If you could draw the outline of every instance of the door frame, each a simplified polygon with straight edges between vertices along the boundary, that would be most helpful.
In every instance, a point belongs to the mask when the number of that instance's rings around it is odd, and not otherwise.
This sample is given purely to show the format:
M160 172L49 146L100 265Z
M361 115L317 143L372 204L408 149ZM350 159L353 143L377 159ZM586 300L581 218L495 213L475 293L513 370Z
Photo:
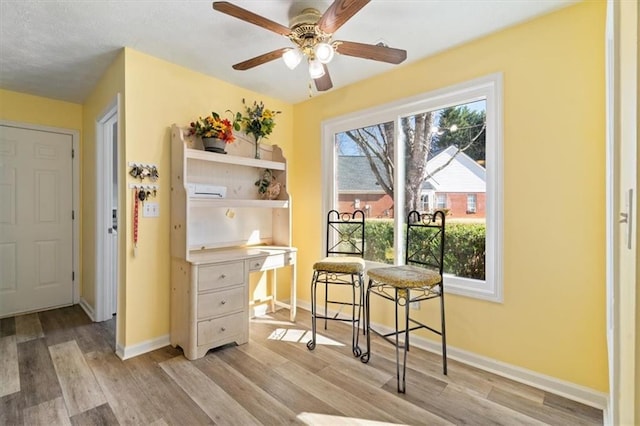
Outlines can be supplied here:
M607 115L606 132L607 140L606 157L606 278L607 314L607 336L609 375L609 402L604 424L616 425L622 422L637 422L639 410L633 404L638 398L638 385L631 391L635 394L630 396L624 392L635 385L629 373L638 375L638 344L625 337L631 335L637 339L638 333L637 323L640 310L637 304L637 267L629 274L625 274L627 262L633 262L637 255L637 205L638 173L637 162L625 162L622 156L626 149L637 156L638 114L638 71L637 66L638 56L637 37L639 21L637 4L608 0L606 24L606 111ZM627 213L627 226L632 228L633 234L628 235L632 242L628 248L633 253L626 257L622 251L621 220L621 213ZM627 207L622 195L623 185L628 185L635 194ZM628 173L633 176L630 183L624 177Z
M619 169L619 161L617 157L619 146L619 132L615 124L619 113L616 105L619 95L617 89L619 84L616 77L618 66L618 41L616 35L616 29L619 22L619 8L615 5L613 0L608 0L607 5L605 40L606 115L606 156L605 160L606 172L606 306L606 336L608 352L608 371L609 385L608 406L605 415L605 424L613 425L618 423L619 414L616 405L619 368L618 362L619 344L619 327L617 320L619 309L619 293L616 263L618 259L617 249L618 245L616 214L618 210L618 188L616 174Z
M121 155L121 144L120 140L121 120L120 116L121 106L120 94L118 94L98 117L96 121L96 220L95 236L96 248L95 306L94 321L101 322L112 318L112 312L108 312L110 305L110 295L112 290L119 294L120 290L117 284L115 290L106 285L110 273L109 266L115 261L117 262L116 277L120 278L120 263L116 252L116 258L112 260L109 248L110 241L105 236L107 228L111 227L112 219L111 212L112 206L111 199L113 166L112 162L113 154L113 139L105 140L103 130L108 121L115 116L117 121L116 143L118 151L118 159ZM118 232L122 229L121 224L122 212L120 199L121 191L120 178L118 184L117 208L118 214ZM121 164L117 164L116 169L119 178ZM116 314L120 311L116 301ZM120 321L117 316L116 322Z
M73 273L72 282L72 303L77 305L80 301L81 276L82 278L80 259L80 209L79 211L80 202L79 179L80 177L79 156L80 158L79 143L80 132L77 130L13 121L0 119L0 125L10 127L61 134L70 136L72 140L72 211L73 218L72 229L72 269Z

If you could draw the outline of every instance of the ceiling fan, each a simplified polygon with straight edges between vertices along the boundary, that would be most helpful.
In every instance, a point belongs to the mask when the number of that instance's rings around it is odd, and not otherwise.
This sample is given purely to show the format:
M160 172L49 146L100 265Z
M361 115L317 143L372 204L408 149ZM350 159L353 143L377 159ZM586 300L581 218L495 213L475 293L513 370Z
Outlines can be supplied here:
M282 57L285 63L290 69L294 69L305 57L308 63L310 77L314 80L317 91L326 91L333 87L327 66L334 56L334 52L344 55L397 64L403 62L406 58L406 50L392 48L382 44L369 44L347 41L332 41L333 34L371 0L335 0L327 10L322 15L318 10L311 8L304 9L301 13L292 19L289 28L254 13L225 1L219 1L213 2L213 9L226 14L282 35L290 39L294 46L282 48L272 51L233 65L235 70L246 70Z

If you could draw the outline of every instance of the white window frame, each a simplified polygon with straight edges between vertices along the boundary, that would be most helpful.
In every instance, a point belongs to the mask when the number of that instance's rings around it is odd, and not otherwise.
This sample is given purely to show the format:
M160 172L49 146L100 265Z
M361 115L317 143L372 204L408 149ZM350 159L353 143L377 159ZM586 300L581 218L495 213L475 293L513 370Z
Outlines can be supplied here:
M402 135L400 123L401 118L429 110L434 110L482 99L486 99L486 224L487 228L486 245L485 280L472 279L446 275L444 285L446 292L501 303L503 298L503 112L502 73L495 73L469 81L447 87L324 121L321 125L321 146L324 218L337 199L337 189L334 177L337 169L334 136L345 131L391 121L396 123L396 139L402 142ZM404 202L404 191L397 191L395 201L394 228L398 230L406 214L403 210ZM400 142L395 151L395 182L402 181L398 178L404 175L404 144ZM395 232L394 246L400 248L396 257L397 261L404 258L402 236Z
M434 209L446 209L447 207L447 198L446 194L442 193L438 193L440 194L436 194L436 198L435 205Z

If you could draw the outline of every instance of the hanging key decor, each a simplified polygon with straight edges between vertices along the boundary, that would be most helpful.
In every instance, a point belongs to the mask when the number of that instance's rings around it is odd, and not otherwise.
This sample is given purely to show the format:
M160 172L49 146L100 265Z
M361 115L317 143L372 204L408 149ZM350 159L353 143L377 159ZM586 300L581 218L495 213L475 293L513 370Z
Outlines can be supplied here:
M146 185L148 184L129 184L129 188L144 192L144 195L137 194L137 197L144 197L144 199L140 199L140 201L144 201L150 198L155 198L159 189L159 185L152 184Z
M153 182L157 181L159 177L158 167L154 164L136 163L130 162L129 165L131 168L129 173L132 177L140 179L142 181L147 178Z
M134 200L133 223L133 256L135 257L137 256L137 252L138 246L137 248L138 238L138 226L139 204L139 190L135 187L133 192L134 196Z
M139 216L140 204L148 200L157 196L158 185L150 185L130 184L129 186L133 191L134 200L133 201L133 257L137 256L139 236Z

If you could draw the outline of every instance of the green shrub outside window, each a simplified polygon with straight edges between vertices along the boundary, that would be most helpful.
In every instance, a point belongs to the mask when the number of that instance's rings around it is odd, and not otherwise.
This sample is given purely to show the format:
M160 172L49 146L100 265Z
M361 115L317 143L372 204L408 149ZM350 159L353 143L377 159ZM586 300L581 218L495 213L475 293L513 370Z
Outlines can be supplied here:
M464 278L468 278L485 280L486 234L486 227L484 223L447 223L445 231L445 265L444 269L445 273ZM365 225L365 259L367 260L389 264L394 264L393 251L393 220L368 220Z

